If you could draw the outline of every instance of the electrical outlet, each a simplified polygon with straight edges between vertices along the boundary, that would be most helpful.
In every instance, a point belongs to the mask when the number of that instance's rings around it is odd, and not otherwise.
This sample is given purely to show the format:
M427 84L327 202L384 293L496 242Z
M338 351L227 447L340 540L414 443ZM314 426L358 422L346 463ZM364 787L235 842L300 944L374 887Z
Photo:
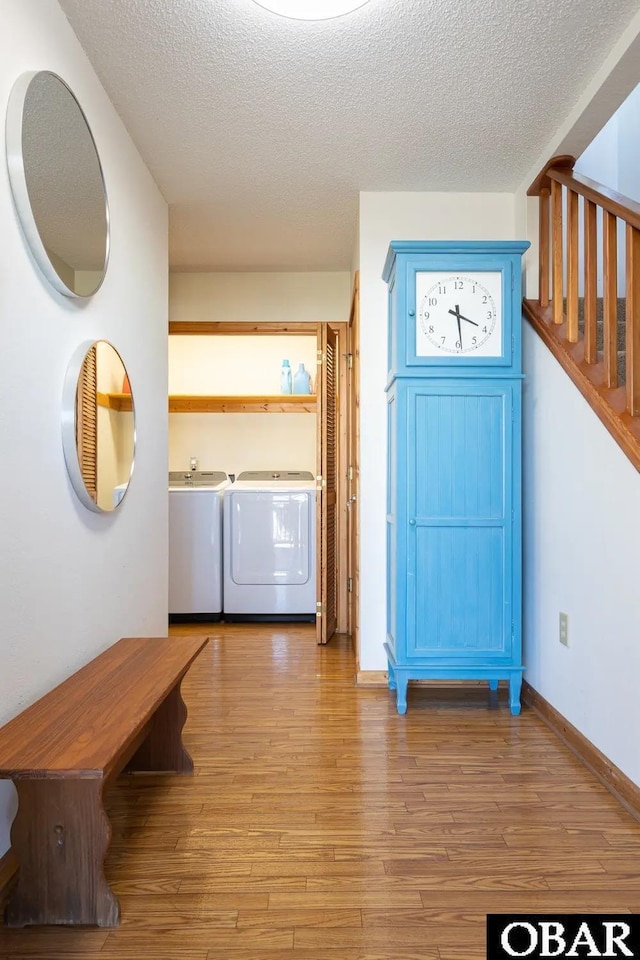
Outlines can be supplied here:
M561 612L559 614L559 642L567 647L569 646L568 631L568 614Z

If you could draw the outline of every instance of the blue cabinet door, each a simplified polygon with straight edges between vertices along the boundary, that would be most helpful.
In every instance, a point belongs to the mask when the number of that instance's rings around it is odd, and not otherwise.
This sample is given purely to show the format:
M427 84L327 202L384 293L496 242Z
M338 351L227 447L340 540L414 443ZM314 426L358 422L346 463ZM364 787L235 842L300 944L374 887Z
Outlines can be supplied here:
M387 573L388 577L387 652L390 688L396 691L398 713L407 709L407 687L409 679L486 679L494 690L501 678L509 681L511 713L519 714L521 677L521 382L520 378L472 379L396 379L388 389L389 439L387 522Z
M407 452L407 616L406 655L408 659L435 658L441 666L476 665L510 661L513 654L513 625L514 504L512 469L514 454L515 391L519 392L519 384L425 383L407 388L407 435L414 440Z

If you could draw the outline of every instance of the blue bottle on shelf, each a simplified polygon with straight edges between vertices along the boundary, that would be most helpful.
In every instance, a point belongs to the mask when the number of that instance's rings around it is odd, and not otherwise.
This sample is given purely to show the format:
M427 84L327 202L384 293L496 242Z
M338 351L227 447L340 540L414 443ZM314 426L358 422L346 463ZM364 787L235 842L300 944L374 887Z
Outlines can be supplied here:
M292 394L292 374L288 358L282 361L280 385L280 392L283 394Z
M304 363L299 363L298 368L293 378L293 394L311 394L311 377L309 373L305 368Z

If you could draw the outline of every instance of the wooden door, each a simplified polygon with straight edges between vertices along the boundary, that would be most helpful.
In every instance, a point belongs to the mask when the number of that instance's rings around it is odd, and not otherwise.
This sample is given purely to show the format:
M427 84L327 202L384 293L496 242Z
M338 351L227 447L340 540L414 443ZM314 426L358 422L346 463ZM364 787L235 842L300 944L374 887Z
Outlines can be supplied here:
M355 275L348 335L348 449L347 494L348 550L347 562L348 592L348 630L351 636L356 660L356 669L359 670L359 547L358 532L359 510L359 326L359 273Z
M338 510L337 505L338 471L337 455L338 425L337 396L338 360L336 335L327 324L321 324L318 330L317 421L317 454L318 472L317 495L317 600L316 609L317 643L326 644L334 633L337 625L337 571L336 566Z

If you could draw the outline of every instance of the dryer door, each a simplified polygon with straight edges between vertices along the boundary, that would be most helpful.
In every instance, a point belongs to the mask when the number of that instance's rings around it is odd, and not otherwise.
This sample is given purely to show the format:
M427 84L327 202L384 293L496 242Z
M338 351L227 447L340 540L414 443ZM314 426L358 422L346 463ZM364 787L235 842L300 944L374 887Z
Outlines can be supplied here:
M314 570L310 555L312 510L310 498L313 494L302 492L245 491L232 496L232 510L230 554L231 558L231 578L238 585L299 585L307 583Z

